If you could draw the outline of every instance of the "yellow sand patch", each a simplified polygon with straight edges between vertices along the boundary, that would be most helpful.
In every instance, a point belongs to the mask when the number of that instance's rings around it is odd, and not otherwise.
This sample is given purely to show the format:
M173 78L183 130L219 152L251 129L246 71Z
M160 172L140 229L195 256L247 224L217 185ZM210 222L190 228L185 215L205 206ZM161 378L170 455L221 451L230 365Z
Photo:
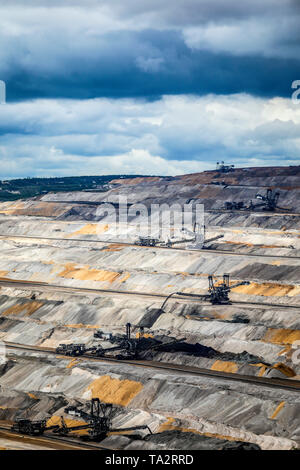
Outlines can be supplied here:
M33 399L38 400L38 397L37 397L33 394L29 392L27 393L29 397Z
M255 245L251 243L239 242L229 241L225 241L226 244L237 245L249 246L250 247L254 246Z
M42 302L35 301L31 301L23 304L18 304L11 307L6 310L1 314L4 315L17 315L21 314L25 316L29 316L31 315L41 307L44 305Z
M0 271L0 278L7 276L8 272L9 271Z
M149 338L153 338L154 336L152 334L148 333L144 333L142 334L138 332L137 334L136 332L136 338L142 338L140 337Z
M286 329L275 329L269 328L266 333L262 340L266 342L278 344L288 344L288 345L292 344L296 341L300 340L300 330Z
M115 252L120 251L124 248L124 244L111 244L106 248L102 249L101 251L108 252Z
M78 235L96 235L107 231L108 229L109 231L109 225L107 224L86 224L85 226L69 235L69 237L72 237Z
M57 216L61 215L71 208L70 204L67 206L55 203L45 202L27 201L26 204L23 202L17 203L19 204L13 206L9 206L7 210L0 210L0 212L9 215L18 215L39 216L43 216L48 217L53 216Z
M281 350L278 355L279 356L283 355L287 355L291 352L292 348L291 345L286 346L283 350Z
M205 435L205 433L202 433L193 428L184 428L184 427L172 424L174 422L174 418L168 418L168 421L164 423L163 422L159 428L158 432L163 432L171 430L181 431L181 432L198 434L199 435Z
M281 363L277 363L273 365L272 368L278 370L282 373L288 377L294 377L296 374L293 369L285 364Z
M232 289L232 291L238 293L242 293L250 295L275 296L288 296L292 297L300 294L300 286L288 285L277 284L269 283L263 283L259 284L252 281L249 285L241 286Z
M122 278L118 280L120 283L124 283L125 281L129 279L131 274L128 272L124 273L124 274Z
M91 269L87 266L79 268L75 267L74 263L67 263L64 270L58 274L58 276L69 279L86 280L95 281L108 282L112 283L122 275L116 272L103 270Z
M234 373L236 373L238 369L238 366L235 362L217 360L211 367L211 370L227 372Z
M142 390L143 386L140 382L137 382L129 380L121 380L112 378L107 375L98 378L91 383L88 388L91 392L91 398L99 398L102 402L117 404L115 405L127 406L134 397Z
M69 427L74 426L87 424L83 421L75 420L68 418L64 418L64 420L67 426ZM47 427L61 424L61 421L60 416L55 416L54 414L47 422ZM88 430L75 430L73 431L77 433L75 434L84 435L88 433Z
M264 376L265 373L268 368L268 366L263 364L262 363L258 376L260 377Z
M280 266L281 264L281 262L277 260L275 262L274 260L271 264L276 266Z
M277 407L274 412L270 418L271 419L275 419L280 411L281 411L285 404L285 403L283 400Z
M73 367L82 361L79 360L81 359L73 358L66 367L68 368L68 369Z
M257 363L259 364L249 364L252 366L256 367L260 367L260 370L258 376L261 377L265 375L266 370L269 370L274 369L279 371L283 374L288 377L295 377L296 375L293 369L285 364L281 363L277 363L271 366L261 363Z
M171 429L175 426L173 424L175 420L173 417L168 417L166 422L161 424L158 430L159 433L170 430Z
M224 313L215 315L215 318L222 319L227 319L230 315L230 313L226 312Z
M184 316L184 318L199 322L205 320L211 320L211 318L209 317L199 317L187 314L182 316Z
M12 214L16 211L14 210L23 209L24 207L24 202L15 202L13 203L9 203L1 204L1 206L0 213L7 214L7 215Z
M258 376L260 377L264 376L265 373L270 367L265 364L261 363L256 363L258 364L250 364L251 366L256 367L260 367L260 372L259 370Z
M265 373L268 368L266 365L262 365L260 370L258 374L259 377L263 377Z
M4 451L7 450L5 447L0 447L0 451Z

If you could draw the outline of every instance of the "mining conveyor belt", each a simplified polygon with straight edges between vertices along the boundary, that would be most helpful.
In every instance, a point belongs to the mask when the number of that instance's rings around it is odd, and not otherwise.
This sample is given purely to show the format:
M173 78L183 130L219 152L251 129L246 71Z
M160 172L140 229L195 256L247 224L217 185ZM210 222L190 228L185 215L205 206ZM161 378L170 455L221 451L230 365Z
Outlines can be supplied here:
M89 354L86 354L79 357L93 361L110 362L117 364L124 364L136 367L150 368L158 371L173 372L190 375L207 377L215 379L239 382L268 387L275 389L283 389L288 391L299 392L300 390L300 381L290 379L272 378L268 378L244 375L201 368L152 361L119 359L107 356L98 358ZM19 349L19 350L36 352L44 354L49 354L70 359L70 356L65 356L57 354L55 349L51 349L35 346L22 345L17 343L5 342L7 349Z
M140 246L135 244L131 242L127 242L115 240L114 241L102 240L84 239L70 238L48 237L32 236L10 235L5 235L1 234L0 239L31 239L39 241L43 240L64 241L71 242L100 243L109 245L111 244L115 244L127 246L131 246L145 248L167 250L173 250L185 252L193 252L206 253L214 255L216 254L245 257L271 258L282 259L291 259L293 260L300 259L300 256L275 255L250 253L236 252L230 250L212 249L200 249L198 250L175 247L156 246L152 247L146 246ZM289 248L287 247L277 247L280 248Z
M148 293L136 291L127 291L107 289L100 289L81 287L77 287L65 286L34 281L18 280L4 278L0 278L0 286L10 287L28 290L56 291L62 293L75 293L79 295L86 294L103 294L115 296L120 295L134 296L153 299L154 298L165 300L168 296L156 293ZM267 303L239 301L232 301L229 303L233 305L254 306L264 308L273 307L287 309L300 309L300 305ZM187 296L174 295L172 299L182 303L193 302L199 302L204 299L200 298L205 294L195 294L187 300ZM207 301L203 305L210 305Z

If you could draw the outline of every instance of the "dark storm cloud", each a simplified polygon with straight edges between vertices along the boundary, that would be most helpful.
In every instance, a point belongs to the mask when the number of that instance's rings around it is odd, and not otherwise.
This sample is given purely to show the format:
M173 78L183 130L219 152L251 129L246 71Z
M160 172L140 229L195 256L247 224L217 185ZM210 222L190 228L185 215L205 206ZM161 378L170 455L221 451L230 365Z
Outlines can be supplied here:
M290 98L292 93L291 83L300 78L299 2L289 0L140 0L13 0L0 0L0 79L7 81L7 105L0 106L0 145L1 177L36 175L109 174L125 173L146 174L176 174L214 168L216 160L229 160L237 166L298 163L299 155L300 110Z
M164 21L166 25L174 25L199 24L200 22L215 21L227 19L234 19L247 18L250 16L281 16L298 8L299 4L299 0L253 0L249 1L225 0L142 0L140 1L134 0L24 0L14 0L14 7L29 7L40 8L45 7L50 9L57 8L80 8L84 9L93 8L106 8L111 10L115 17L128 18L135 17L144 19L148 16L152 20ZM1 7L12 7L11 0L1 0Z
M49 38L47 59L43 62L44 48L34 44L30 46L18 44L9 66L2 77L7 83L7 100L18 100L42 97L53 98L74 98L83 99L97 97L143 97L152 99L165 94L197 94L201 95L209 93L226 94L245 92L261 96L291 96L290 86L295 77L300 77L300 60L249 56L233 56L227 53L217 53L189 49L177 32L171 31L160 32L152 31L109 33L102 37L91 47L89 41L81 41L76 45L65 44L63 37L53 45Z
M15 1L13 9L10 2L2 0L0 7L0 62L1 78L7 82L8 100L19 100L46 97L78 98L83 99L97 97L139 97L147 99L155 99L164 94L202 94L211 93L225 94L245 92L260 96L290 96L290 83L300 77L300 57L299 12L292 1L267 0L263 2L256 0L243 2L216 0L164 0L123 1L117 0L103 1L91 0L79 1Z
M255 0L247 1L225 0L144 0L139 2L135 0L128 0L124 1L116 0L112 0L110 4L114 6L115 10L123 17L128 17L133 15L142 16L146 14L150 15L160 21L173 26L196 25L210 21L214 22L239 19L248 18L252 16L257 17L265 16L270 17L277 15L281 17L293 9L293 3L288 0Z

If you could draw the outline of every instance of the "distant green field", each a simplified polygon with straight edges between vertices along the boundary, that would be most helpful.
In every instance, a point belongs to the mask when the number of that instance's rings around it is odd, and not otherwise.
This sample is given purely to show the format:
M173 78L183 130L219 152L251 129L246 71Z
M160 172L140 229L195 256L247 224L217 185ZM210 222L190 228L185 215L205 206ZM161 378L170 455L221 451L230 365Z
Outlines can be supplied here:
M0 181L0 201L10 201L20 199L29 198L45 194L48 192L60 192L81 191L85 190L104 191L108 190L107 185L112 180L120 178L132 178L144 175L109 175L107 176L90 176L68 177L38 178L29 178L10 180Z

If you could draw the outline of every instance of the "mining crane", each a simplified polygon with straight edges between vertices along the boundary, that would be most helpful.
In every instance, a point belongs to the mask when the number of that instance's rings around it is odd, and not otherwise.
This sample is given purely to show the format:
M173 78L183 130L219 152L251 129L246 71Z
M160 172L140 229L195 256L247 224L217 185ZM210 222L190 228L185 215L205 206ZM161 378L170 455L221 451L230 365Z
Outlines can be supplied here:
M141 340L131 337L131 323L128 322L126 325L126 331L125 335L119 335L117 336L111 335L109 341L116 344L116 346L105 348L99 345L96 349L95 354L98 356L105 356L107 353L117 351L122 351L123 353L122 357L130 358L135 359L138 355L138 345ZM94 333L94 338L102 338L104 333L98 331Z
M166 244L167 247L172 247L173 245L190 242L193 242L193 244L186 247L189 249L204 249L206 244L216 240L224 237L224 235L222 234L216 236L209 239L205 239L205 235L206 229L205 224L202 231L201 228L199 224L195 223L193 227L193 231L186 229L181 230L188 235L192 235L194 237L193 238L177 240L174 241L168 240Z
M193 232L190 231L184 228L184 232L188 234L193 234L194 232L194 239L184 241L192 241L195 243L192 245L188 245L188 247L186 248L193 249L204 249L206 244L216 240L224 237L224 235L222 234L216 236L209 239L205 239L206 233L206 227L207 226L203 225L203 230L201 230L201 226L197 223L195 223L193 228Z
M98 357L104 357L109 353L119 351L121 352L115 357L118 359L138 359L141 352L150 351L162 348L166 345L170 345L171 343L165 343L162 341L151 338L145 338L143 333L144 329L140 326L140 333L137 339L131 336L131 323L126 323L126 333L123 335L106 335L101 330L94 332L94 338L101 339L109 337L109 341L116 344L115 346L104 348L100 345L88 347L84 344L60 344L56 349L56 353L65 355L78 357L87 354ZM183 341L187 338L173 340L172 344Z
M212 304L230 304L229 294L232 289L244 285L250 285L249 281L241 281L234 284L230 285L229 278L229 274L223 274L223 282L219 284L215 284L212 274L208 277L209 285L209 299Z
M227 165L225 165L224 161L221 161L216 163L216 171L223 173L227 173L231 171L234 171L234 166L233 164Z
M288 208L284 208L277 206L280 194L279 191L273 192L272 188L268 188L265 194L263 195L259 193L256 194L255 198L263 202L256 204L251 200L248 206L245 206L243 201L235 202L237 201L226 201L224 205L224 210L256 210L257 208L261 208L266 211L274 211L277 209L285 211L289 210Z
M259 199L263 202L260 204L254 205L254 209L255 208L263 206L263 210L270 211L274 211L277 207L278 200L280 195L279 191L275 192L273 192L271 188L268 188L266 194L264 195L259 194L261 193L257 193L255 197L257 199Z
M105 356L107 353L115 351L121 351L115 358L122 359L138 359L141 352L152 351L162 349L166 346L170 346L186 340L186 338L174 339L170 342L166 342L153 338L144 337L144 328L139 326L139 336L136 338L132 338L131 333L131 329L132 325L128 322L126 325L126 334L121 336L115 336L111 337L111 341L116 343L119 345L109 348L105 348L100 347L97 352L97 355ZM94 337L99 337L99 333L97 331L94 335ZM100 335L101 338L101 332Z
M88 430L88 436L81 436L82 439L87 439L95 441L103 440L109 433L118 432L118 433L130 431L147 429L151 435L152 432L148 425L143 425L135 426L124 428L112 428L112 418L116 410L111 403L103 403L97 398L93 398L90 402L90 412L88 413L81 409L82 405L76 406L69 406L64 409L65 413L82 418L87 423L80 425L68 426L62 416L61 419L61 424L60 428L53 431L63 436L67 435L71 432L81 430Z
M86 422L81 425L68 426L62 415L61 418L60 425L46 426L46 420L35 421L29 419L17 418L15 421L11 429L12 431L28 435L41 435L50 430L57 434L64 436L68 435L70 432L82 430L88 430L88 436L81 436L81 438L96 441L102 440L111 432L124 432L145 429L147 429L151 435L152 432L148 425L143 425L124 428L112 428L112 419L113 415L116 410L111 403L103 403L97 398L93 398L90 402L90 411L86 412L80 408L81 404L78 406L69 406L64 409L65 413L82 418Z
M192 238L182 238L178 240L170 240L164 241L158 238L150 237L141 237L134 243L141 246L148 246L153 247L157 246L171 248L175 245L191 242L194 244L188 245L187 248L192 249L200 249L205 248L206 244L216 240L224 237L224 235L218 235L212 238L205 240L205 225L202 231L200 224L195 222L191 231L183 227L182 232L183 232Z
M249 285L249 281L241 281L234 284L230 285L229 278L229 274L223 274L223 282L216 284L212 275L209 275L208 278L209 286L207 294L197 294L181 292L174 292L169 295L162 304L161 309L163 311L166 304L170 298L174 295L189 297L195 297L203 300L208 301L212 304L230 304L229 294L232 289L239 286L244 285Z

